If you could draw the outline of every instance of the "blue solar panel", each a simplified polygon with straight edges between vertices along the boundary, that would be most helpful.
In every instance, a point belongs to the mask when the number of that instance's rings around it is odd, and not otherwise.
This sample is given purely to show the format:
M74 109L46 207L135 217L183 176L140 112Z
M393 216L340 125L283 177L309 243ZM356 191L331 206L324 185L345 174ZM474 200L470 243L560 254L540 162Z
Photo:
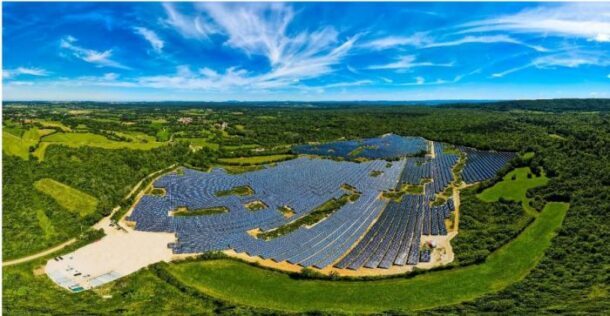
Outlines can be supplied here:
M501 168L505 166L507 162L514 158L515 154L516 153L506 152L482 151L465 147L460 147L460 150L466 154L466 163L462 175L463 180L467 183L472 183L487 180L493 178Z
M444 222L454 208L453 199L440 206L429 206L436 193L444 191L453 180L452 169L458 161L458 156L443 152L443 144L434 142L435 158L421 157L403 158L389 165L386 160L373 160L361 163L320 159L298 158L256 171L240 174L228 174L225 170L217 169L207 172L186 169L183 174L170 173L157 180L153 186L166 189L165 197L145 195L135 207L129 219L136 222L136 230L176 233L177 241L168 246L176 253L195 253L229 249L268 259L321 268L336 263L335 267L355 269L362 267L377 268L389 268L394 265L416 264L427 255L419 252L421 234L444 235L448 233ZM361 194L357 201L348 203L324 220L309 228L300 228L286 235L266 241L251 237L246 231L257 228L268 230L278 227L307 214L328 200L345 194L343 183L355 187ZM405 144L403 138L395 135L362 141L344 142L349 145L335 147L337 153L347 153L363 144L378 146L375 152L365 155L402 155L406 152L421 148L418 138L410 138ZM461 147L469 155L463 178L471 180L483 172L487 175L502 167L513 154L478 151ZM381 192L398 188L404 184L421 184L423 179L430 179L421 195L406 194L399 203L380 198ZM214 206L225 206L229 212L219 214L195 216L171 216L169 212L181 206L192 210ZM239 186L249 186L255 192L250 196L233 195L218 197L217 192L231 189ZM249 211L244 204L255 200L261 200L267 207L256 211ZM288 219L277 209L281 206L289 206L296 214ZM380 175L373 177L371 171L382 171Z
M373 138L356 141L354 140L334 142L316 145L304 145L296 146L292 149L299 154L310 154L324 156L342 157L348 159L363 157L373 159L387 159L413 155L427 150L427 141L420 137L404 137L392 134L388 134L377 138Z

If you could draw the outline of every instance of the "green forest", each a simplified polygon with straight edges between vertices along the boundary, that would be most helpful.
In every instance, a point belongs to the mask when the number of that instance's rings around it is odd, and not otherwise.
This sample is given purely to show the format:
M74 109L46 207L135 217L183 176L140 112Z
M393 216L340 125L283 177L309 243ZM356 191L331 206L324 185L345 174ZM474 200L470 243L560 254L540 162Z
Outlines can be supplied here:
M610 308L610 100L565 99L428 106L416 106L334 103L303 107L299 104L200 103L107 104L103 103L5 103L3 110L3 261L27 256L77 237L79 246L92 240L90 227L117 207L127 208L131 201L127 197L132 189L149 175L176 165L204 170L220 165L233 173L259 169L260 164L294 157L291 145L373 137L388 133L411 136L458 145L521 153L496 178L463 191L459 233L452 242L457 258L448 270L470 269L486 261L538 221L548 203L569 203L569 208L555 236L535 267L519 281L500 290L424 310L389 308L385 311L400 314L476 314L480 313L523 314L605 314ZM284 314L281 308L271 310L212 297L181 279L176 270L211 265L205 257L188 264L157 264L95 290L73 295L59 288L45 276L34 273L49 257L18 265L3 267L3 312L12 315L35 314L156 314L166 312L178 314ZM80 213L48 194L53 188L63 188L90 200L91 211ZM525 192L512 188L510 182L531 183ZM364 297L367 292L366 281L357 281ZM429 271L422 274L431 276L447 271ZM522 174L509 173L517 168ZM408 275L393 277L409 279Z

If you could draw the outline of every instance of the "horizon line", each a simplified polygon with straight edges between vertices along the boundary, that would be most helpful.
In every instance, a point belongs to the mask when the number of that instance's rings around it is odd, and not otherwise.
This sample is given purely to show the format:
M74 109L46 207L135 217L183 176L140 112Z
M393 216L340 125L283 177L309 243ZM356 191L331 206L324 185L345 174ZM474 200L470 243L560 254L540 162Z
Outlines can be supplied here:
M199 102L204 103L285 103L341 103L360 102L373 103L377 102L382 103L388 103L415 102L419 103L432 102L436 102L440 103L447 102L494 102L517 101L555 100L610 100L610 97L561 97L559 98L541 98L489 99L446 99L398 100L387 100L382 99L376 100L357 99L351 100L291 100L215 100L170 100L109 100L105 101L97 100L37 100L2 100L2 103L19 102L45 102L49 103L72 102L77 103L81 102L104 103L157 103L170 102L193 103Z

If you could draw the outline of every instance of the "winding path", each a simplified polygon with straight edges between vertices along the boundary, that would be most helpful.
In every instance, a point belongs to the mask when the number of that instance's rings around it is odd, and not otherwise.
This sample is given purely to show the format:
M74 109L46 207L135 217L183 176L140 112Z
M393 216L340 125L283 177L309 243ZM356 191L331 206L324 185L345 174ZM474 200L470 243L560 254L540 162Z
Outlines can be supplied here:
M72 244L78 240L75 238L73 238L61 244L32 255L12 260L2 262L2 267L14 265L27 262L43 257L60 250Z

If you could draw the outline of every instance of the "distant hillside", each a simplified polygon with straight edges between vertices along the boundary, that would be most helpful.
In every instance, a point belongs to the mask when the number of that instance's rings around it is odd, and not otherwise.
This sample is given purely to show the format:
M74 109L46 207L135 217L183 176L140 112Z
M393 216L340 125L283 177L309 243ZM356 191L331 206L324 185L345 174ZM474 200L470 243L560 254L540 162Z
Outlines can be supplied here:
M542 111L547 112L553 112L576 111L584 112L597 111L610 111L610 99L551 99L549 100L525 100L503 101L488 103L460 103L443 105L442 107L480 109L486 109L502 111L517 110Z

